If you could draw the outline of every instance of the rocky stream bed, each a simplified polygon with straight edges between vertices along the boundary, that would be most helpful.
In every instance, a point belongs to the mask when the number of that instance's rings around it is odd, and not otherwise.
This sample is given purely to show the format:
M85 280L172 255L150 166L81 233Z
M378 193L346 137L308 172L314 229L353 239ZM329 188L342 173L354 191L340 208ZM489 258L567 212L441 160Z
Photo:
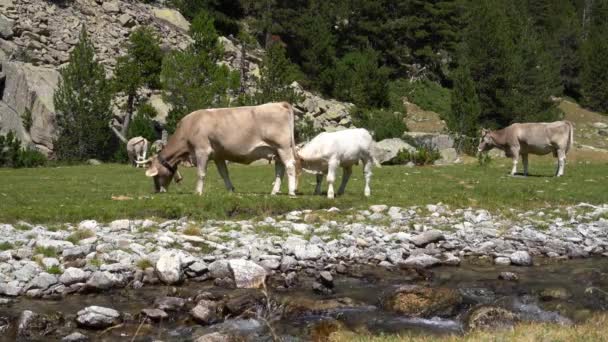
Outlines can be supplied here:
M519 321L547 321L566 325L586 318L597 311L608 310L608 205L597 206L583 203L576 206L528 211L505 210L501 214L475 209L452 209L441 204L407 208L373 205L367 210L305 210L262 219L194 222L186 218L166 221L144 220L117 220L107 224L89 220L74 224L35 225L24 222L0 225L0 340L87 340L184 341L278 340L291 341L317 339L337 328L379 332L463 333L471 329L507 327Z

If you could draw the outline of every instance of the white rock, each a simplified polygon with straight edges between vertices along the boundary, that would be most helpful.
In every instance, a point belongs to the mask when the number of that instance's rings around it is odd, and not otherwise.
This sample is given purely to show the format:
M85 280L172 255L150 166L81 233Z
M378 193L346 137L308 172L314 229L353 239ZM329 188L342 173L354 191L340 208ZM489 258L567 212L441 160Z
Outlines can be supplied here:
M126 219L122 219L120 220L116 220L111 222L109 227L111 231L126 231L130 229L130 220Z
M419 254L421 255L409 256L402 264L406 266L426 268L436 266L441 264L440 260L432 256L425 254Z
M85 282L87 279L87 273L81 269L73 267L68 267L59 278L59 281L63 284L68 286L72 284L77 283Z
M533 263L532 258L528 252L526 251L517 251L513 253L512 253L509 258L510 258L512 264L520 266L531 266Z
M381 213L388 209L388 206L386 205L380 204L382 205L373 205L369 208L372 212L377 213Z
M175 284L181 282L183 275L181 265L180 258L178 254L174 252L164 252L160 257L156 263L155 269L158 276L161 281L167 284Z
M79 229L95 231L99 225L97 221L93 220L83 220L85 221L81 221L78 226Z
M239 259L228 260L229 268L237 288L259 288L263 286L267 274L264 268L251 261Z
M120 313L114 309L97 306L89 306L82 310L77 313L77 320L78 324L84 327L91 328L96 328L96 329L109 327L119 322L120 320Z

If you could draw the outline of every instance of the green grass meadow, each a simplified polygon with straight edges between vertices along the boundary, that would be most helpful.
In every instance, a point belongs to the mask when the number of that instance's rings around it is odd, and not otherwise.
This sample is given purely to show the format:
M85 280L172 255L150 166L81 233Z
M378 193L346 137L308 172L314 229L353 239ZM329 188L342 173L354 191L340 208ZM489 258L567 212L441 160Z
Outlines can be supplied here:
M98 166L74 166L28 169L0 169L0 222L8 223L23 220L36 223L75 222L85 219L108 221L118 218L179 218L185 216L195 219L250 218L283 213L294 209L343 208L365 208L373 204L404 206L434 204L440 202L455 207L470 207L494 210L521 209L567 205L583 202L599 204L608 202L608 164L601 162L592 163L574 162L567 165L565 178L552 178L555 169L554 158L531 158L531 177L509 177L510 160L499 158L484 168L475 164L408 168L400 166L386 166L375 169L372 181L372 196L367 200L363 195L363 180L361 167L356 167L345 195L334 200L312 195L314 188L314 176L306 175L300 181L300 195L294 199L284 194L286 186L284 181L282 195L269 196L275 171L273 165L257 166L230 165L229 170L237 193L228 193L214 166L210 165L203 197L194 195L196 177L195 168L181 169L185 179L179 186L172 184L168 193L156 194L152 192L152 181L144 176L144 171L126 165L110 164Z

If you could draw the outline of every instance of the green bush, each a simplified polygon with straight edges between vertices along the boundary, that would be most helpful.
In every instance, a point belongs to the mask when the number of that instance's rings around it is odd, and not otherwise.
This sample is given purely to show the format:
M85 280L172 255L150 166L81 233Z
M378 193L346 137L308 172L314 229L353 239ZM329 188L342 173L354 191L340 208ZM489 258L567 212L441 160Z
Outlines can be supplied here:
M411 162L418 166L427 165L431 165L437 160L441 158L439 151L429 146L422 146L415 151L411 152L405 149L400 150L397 154L397 156L390 161L390 164L395 165L402 165Z
M21 147L21 142L12 131L4 136L0 136L0 167L27 168L41 166L46 164L47 160L45 156L38 151Z
M148 103L144 103L138 107L137 112L131 122L129 126L128 133L128 138L132 138L134 137L141 136L147 139L150 143L154 142L157 138L157 134L154 128L154 123L152 119L158 115L158 114L154 107Z
M443 87L439 84L433 81L425 80L414 82L404 79L400 79L393 82L389 85L389 98L391 103L399 103L403 97L407 97L408 101L414 103L423 109L435 112L439 114L443 117L451 112L451 90Z
M491 163L492 159L489 153L478 153L477 155L478 159L478 163L480 167L486 167Z
M314 120L310 117L306 116L299 121L295 125L295 138L297 142L302 142L309 141L317 135L323 131L314 127Z
M352 115L355 126L368 129L376 141L378 141L389 138L400 138L407 129L407 127L404 122L404 115L399 112L393 112L389 110L381 109L376 109L364 110L355 108L351 114Z

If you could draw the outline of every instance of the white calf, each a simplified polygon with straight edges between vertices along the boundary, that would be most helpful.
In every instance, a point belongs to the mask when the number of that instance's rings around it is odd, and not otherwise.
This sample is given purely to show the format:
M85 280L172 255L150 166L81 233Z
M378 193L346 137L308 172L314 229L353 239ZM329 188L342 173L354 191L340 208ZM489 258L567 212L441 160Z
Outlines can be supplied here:
M303 147L297 150L299 171L303 169L308 172L316 174L316 185L315 194L320 194L323 174L327 175L328 188L327 195L328 198L334 198L334 190L333 185L335 181L338 166L343 168L343 175L341 184L338 191L338 195L342 195L349 179L352 173L352 166L357 164L361 160L364 168L365 182L364 196L370 196L371 191L369 185L372 173L372 167L374 163L379 166L372 156L371 152L373 140L369 132L364 129L350 129L329 133L325 132L318 135Z

